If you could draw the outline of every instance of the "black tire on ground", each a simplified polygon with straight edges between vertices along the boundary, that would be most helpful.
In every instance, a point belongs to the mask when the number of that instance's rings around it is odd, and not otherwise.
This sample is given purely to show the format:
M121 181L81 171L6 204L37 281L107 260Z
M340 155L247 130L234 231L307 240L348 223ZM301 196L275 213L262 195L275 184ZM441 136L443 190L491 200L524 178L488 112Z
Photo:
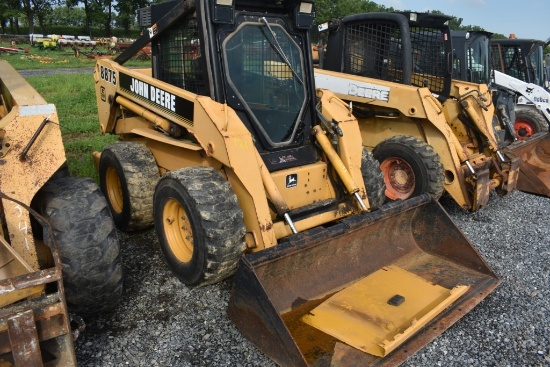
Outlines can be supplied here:
M164 258L175 275L186 285L193 286L212 284L233 275L236 270L238 262L246 248L244 240L245 229L242 211L230 185L221 174L211 167L189 167L170 172L161 178L156 187L154 198L154 210L155 226Z
M384 177L379 163L367 149L363 148L361 170L370 206L372 210L378 209L384 202L386 198L385 195L385 188Z
M443 193L445 180L444 175L444 170L439 157L432 147L423 141L411 136L394 136L383 141L376 146L373 151L373 155L380 163L380 167L384 175L384 179L386 187L386 195L390 200L405 199L427 193L436 200L440 198Z
M534 106L520 105L516 105L515 112L516 116L516 120L514 124L514 129L516 133L517 138L520 140L524 139L534 134L541 132L545 132L549 131L548 123L544 117Z
M63 268L63 282L68 306L71 311L83 316L87 316L109 311L115 307L122 298L123 288L123 279L121 258L118 238L115 226L105 199L96 183L90 178L67 177L48 182L41 190L33 203L37 211L49 221L52 227L53 235L58 245Z
M146 228L153 225L153 199L154 189L160 175L154 157L149 149L143 144L136 142L117 142L106 147L101 154L99 165L100 187L106 198L117 228L124 231L132 231Z

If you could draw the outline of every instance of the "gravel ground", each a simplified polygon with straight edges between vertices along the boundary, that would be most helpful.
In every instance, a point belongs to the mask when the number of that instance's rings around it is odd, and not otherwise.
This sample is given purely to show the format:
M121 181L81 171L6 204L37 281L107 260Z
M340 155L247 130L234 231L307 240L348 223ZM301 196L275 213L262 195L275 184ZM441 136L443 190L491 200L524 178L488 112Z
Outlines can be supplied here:
M502 285L442 335L402 365L411 367L417 366L550 366L550 234L549 227L550 199L515 192L504 199L493 195L487 207L476 213L465 213L446 197L441 199L441 204L503 281ZM75 343L79 366L275 366L272 362L243 337L228 319L225 312L231 286L231 280L195 290L188 289L173 276L161 259L159 245L153 230L131 235L121 233L126 281L125 299L113 314L87 321L87 327Z

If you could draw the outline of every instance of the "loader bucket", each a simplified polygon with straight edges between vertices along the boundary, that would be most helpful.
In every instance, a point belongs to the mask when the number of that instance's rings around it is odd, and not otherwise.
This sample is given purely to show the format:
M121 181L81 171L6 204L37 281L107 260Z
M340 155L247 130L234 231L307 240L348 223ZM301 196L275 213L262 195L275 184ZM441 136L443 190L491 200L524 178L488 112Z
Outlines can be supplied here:
M539 133L528 138L514 143L507 148L520 158L521 162L517 185L517 189L524 192L543 196L550 197L550 133Z
M349 217L328 228L317 228L291 236L284 242L274 247L244 256L237 272L228 310L229 317L243 334L264 353L281 366L299 367L304 366L387 366L398 365L436 337L469 311L499 285L500 281L438 203L424 195L404 201L396 201L373 212Z

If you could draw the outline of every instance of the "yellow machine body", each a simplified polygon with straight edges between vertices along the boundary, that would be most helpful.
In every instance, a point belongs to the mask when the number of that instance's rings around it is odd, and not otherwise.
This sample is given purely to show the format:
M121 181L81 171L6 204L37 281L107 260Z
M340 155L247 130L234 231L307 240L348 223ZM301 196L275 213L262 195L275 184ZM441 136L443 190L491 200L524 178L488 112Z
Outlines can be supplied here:
M65 162L65 154L55 106L47 103L30 84L5 61L0 61L0 211L1 215L0 242L0 287L2 291L0 298L1 315L0 320L0 359L10 365L42 365L42 350L50 353L52 366L77 366L68 312L63 289L61 262L54 238L41 239L33 233L38 227L46 228L47 223L30 210L31 202L37 193ZM55 285L56 291L45 293L45 286L50 283ZM32 221L39 225L30 226L33 217Z
M444 169L445 181L445 191L463 208L474 212L488 203L490 189L498 188L504 193L512 192L516 185L518 173L518 159L503 164L497 160L498 145L494 136L492 118L494 108L490 102L490 94L486 87L465 82L453 82L452 97L442 103L426 88L422 88L320 69L315 69L317 85L326 86L332 85L332 91L340 98L351 103L355 110L375 110L377 114L366 118L358 117L364 146L371 150L387 138L398 135L413 136L429 144L439 156ZM457 118L462 108L459 104L466 104L478 127L487 133L490 150L480 146L472 137L472 131ZM504 167L496 169L496 165ZM468 164L474 169L473 173Z

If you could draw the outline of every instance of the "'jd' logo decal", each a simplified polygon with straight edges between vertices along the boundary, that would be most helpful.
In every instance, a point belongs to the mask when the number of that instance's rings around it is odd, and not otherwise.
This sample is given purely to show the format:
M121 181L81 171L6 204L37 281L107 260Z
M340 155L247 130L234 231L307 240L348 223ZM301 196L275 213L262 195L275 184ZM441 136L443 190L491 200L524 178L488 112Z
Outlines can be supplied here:
M290 188L298 186L297 185L297 178L298 178L297 174L290 174L286 176L286 188Z

